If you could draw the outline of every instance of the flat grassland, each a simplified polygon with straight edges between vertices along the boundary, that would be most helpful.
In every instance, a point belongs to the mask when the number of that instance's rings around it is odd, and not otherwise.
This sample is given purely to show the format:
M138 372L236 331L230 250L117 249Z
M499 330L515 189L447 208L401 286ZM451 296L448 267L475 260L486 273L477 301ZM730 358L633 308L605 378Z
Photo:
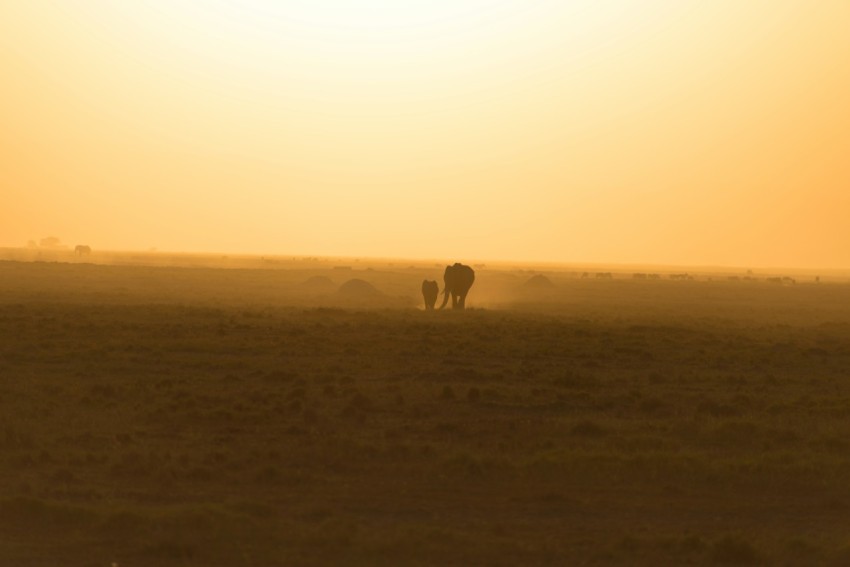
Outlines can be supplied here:
M531 272L479 267L466 312L423 312L417 302L422 278L441 280L439 266L336 267L311 263L258 267L95 265L84 259L58 263L0 262L0 565L32 566L489 564L837 564L850 563L850 285L841 283L733 281L724 276L692 280L638 279L622 273L608 280L552 271L538 287L527 287ZM370 282L378 292L338 293L338 286L352 277Z

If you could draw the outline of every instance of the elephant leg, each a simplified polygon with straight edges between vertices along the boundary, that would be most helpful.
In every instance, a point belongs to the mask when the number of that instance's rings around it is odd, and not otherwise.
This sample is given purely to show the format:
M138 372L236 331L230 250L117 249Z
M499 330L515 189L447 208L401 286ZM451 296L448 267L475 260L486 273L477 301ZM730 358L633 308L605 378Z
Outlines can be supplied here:
M458 308L462 310L465 309L465 299L466 295L464 294L459 295Z
M452 309L458 308L457 307L457 302L458 296L457 294L453 292L452 295Z

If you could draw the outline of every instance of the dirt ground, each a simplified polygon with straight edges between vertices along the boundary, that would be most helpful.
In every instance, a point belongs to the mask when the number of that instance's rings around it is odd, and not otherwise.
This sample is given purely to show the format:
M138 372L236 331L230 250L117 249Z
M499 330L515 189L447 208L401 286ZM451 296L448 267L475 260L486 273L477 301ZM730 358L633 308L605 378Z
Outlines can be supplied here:
M101 262L94 256L37 262L0 261L0 565L34 566L249 565L528 565L532 564L699 565L707 564L840 565L850 564L850 284L839 281L705 273L689 278L636 277L628 270L597 278L593 272L479 267L466 311L422 311L418 288L423 278L441 280L441 265L396 263L337 265L330 261L210 258L159 265L149 257ZM371 284L370 294L340 294L338 288L352 278Z

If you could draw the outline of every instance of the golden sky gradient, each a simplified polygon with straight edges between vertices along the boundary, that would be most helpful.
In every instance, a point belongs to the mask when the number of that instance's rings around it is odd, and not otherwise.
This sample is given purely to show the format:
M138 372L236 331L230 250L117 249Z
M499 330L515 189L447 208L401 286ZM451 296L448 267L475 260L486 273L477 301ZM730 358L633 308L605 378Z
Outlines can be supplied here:
M407 0L151 0L143 3L96 0L9 0L0 4L0 246L19 246L49 235L98 248L424 258L850 268L850 0L565 0L559 1Z

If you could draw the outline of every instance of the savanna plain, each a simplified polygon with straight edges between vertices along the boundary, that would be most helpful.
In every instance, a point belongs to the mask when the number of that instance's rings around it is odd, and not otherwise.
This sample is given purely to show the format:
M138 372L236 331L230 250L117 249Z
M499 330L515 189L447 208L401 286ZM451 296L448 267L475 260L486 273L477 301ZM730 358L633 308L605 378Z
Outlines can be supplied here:
M0 565L32 566L570 564L671 565L737 564L810 565L850 563L850 283L807 275L768 281L769 274L701 273L685 278L662 271L643 278L625 269L597 278L595 269L478 266L465 311L424 311L418 289L423 279L439 280L446 264L375 261L127 255L74 257L70 252L38 261L21 257L0 262Z

